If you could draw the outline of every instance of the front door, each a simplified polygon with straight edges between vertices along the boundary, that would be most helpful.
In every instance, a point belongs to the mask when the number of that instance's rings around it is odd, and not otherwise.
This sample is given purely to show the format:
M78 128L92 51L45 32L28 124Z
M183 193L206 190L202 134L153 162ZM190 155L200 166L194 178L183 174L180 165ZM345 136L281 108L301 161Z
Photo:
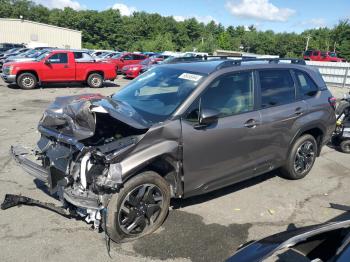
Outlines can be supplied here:
M55 81L60 82L71 81L75 80L75 65L74 61L69 62L69 54L67 53L57 53L47 58L49 62L49 63L44 64L44 69L42 73L42 81Z
M261 119L259 111L255 111L255 104L254 79L252 70L238 73L230 73L219 77L211 83L199 98L188 111L188 114L182 120L183 144L183 163L185 192L185 196L188 196L201 193L225 186L245 179L254 175L254 171L257 167L260 159L263 154L260 145L263 138L260 125ZM202 109L213 109L220 112L220 116L217 123L211 125L204 128L195 127L198 122L198 112Z

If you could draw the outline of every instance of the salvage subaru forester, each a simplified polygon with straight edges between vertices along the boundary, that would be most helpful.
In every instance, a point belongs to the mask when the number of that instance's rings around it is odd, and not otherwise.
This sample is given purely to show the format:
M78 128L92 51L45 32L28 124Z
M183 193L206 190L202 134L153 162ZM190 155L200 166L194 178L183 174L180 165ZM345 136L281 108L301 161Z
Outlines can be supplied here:
M209 192L253 177L278 168L282 176L291 179L300 179L309 173L322 147L330 138L335 127L334 100L317 69L305 65L304 60L292 59L288 62L278 59L256 60L219 60L156 66L133 81L119 92L107 97L98 94L58 97L45 112L37 128L41 134L36 153L36 162L29 160L29 153L19 146L11 146L12 153L16 160L28 173L47 183L52 194L56 193L67 208L76 210L78 214L99 227L105 216L103 228L111 239L118 242L134 239L150 233L160 227L167 215L171 198L185 198Z

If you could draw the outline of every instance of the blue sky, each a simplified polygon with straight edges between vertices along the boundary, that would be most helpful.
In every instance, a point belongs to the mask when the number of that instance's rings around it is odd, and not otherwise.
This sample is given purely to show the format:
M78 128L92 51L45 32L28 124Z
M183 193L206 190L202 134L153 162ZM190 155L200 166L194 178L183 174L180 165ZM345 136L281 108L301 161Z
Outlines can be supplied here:
M91 0L34 0L35 2L40 3L49 7L61 8L65 6L69 6L75 9L89 9L102 10L113 7L120 10L123 15L129 15L134 11L144 11L169 16L174 16L176 20L181 21L190 17L195 17L198 21L206 22L213 20L226 26L249 25L254 24L260 30L266 30L271 29L277 32L301 32L306 29L326 26L331 27L335 25L340 19L350 18L350 0L295 0L291 1L283 0L142 0L105 0L101 1Z

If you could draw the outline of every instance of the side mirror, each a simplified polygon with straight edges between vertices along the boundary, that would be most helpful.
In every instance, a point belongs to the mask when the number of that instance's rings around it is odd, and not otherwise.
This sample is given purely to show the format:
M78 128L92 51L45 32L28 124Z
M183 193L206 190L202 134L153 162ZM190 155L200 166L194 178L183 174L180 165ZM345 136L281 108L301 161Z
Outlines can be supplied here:
M124 58L120 58L120 61L123 62L124 62Z
M51 64L50 59L46 59L44 62L44 64L48 65Z
M201 127L205 127L215 123L218 121L219 115L220 114L217 110L207 109L202 109L199 118L199 126Z

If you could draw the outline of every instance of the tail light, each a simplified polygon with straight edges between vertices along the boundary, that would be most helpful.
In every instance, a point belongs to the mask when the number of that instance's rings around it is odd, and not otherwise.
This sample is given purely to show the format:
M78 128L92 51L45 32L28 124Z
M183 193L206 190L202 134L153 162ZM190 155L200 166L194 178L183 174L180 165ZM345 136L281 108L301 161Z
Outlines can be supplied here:
M336 103L337 99L336 98L332 96L333 97L329 97L328 100L329 103L334 110L336 107Z

